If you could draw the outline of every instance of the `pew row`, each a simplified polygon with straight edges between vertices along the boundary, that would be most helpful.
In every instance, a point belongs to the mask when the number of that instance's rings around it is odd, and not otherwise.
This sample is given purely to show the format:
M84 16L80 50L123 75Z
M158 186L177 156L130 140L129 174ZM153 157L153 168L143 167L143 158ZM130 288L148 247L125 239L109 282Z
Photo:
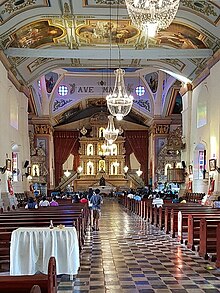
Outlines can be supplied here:
M45 207L34 210L17 209L16 211L4 213L0 215L0 268L3 270L8 270L10 257L9 256L10 244L10 240L12 231L20 227L48 227L51 219L55 227L61 224L67 226L67 227L72 226L76 227L78 237L79 245L79 249L81 250L84 240L88 218L87 209L87 205L82 204L75 206L49 207Z
M48 264L48 273L47 275L41 274L32 275L12 276L0 276L0 292L3 293L30 293L28 292L35 293L39 293L37 292L46 293L57 293L57 286L56 265L56 261L54 257L51 257ZM40 287L40 292L39 290Z

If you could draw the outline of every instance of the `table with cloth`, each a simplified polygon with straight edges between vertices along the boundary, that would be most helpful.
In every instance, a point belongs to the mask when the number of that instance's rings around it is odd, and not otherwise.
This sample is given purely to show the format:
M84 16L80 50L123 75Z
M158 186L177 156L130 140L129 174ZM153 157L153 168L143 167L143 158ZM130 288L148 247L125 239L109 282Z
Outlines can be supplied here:
M76 229L73 227L65 227L61 228L57 227L52 229L45 227L24 227L16 229L12 232L10 252L10 275L31 275L39 272L47 274L48 270L48 263L50 256L54 256L56 258L57 274L61 274L76 275L79 267L79 249Z

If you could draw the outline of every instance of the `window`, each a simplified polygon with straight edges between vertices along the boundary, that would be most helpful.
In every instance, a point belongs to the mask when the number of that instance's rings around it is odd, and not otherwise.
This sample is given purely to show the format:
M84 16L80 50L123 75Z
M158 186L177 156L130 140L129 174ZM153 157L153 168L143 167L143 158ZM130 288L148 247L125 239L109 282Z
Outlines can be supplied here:
M93 149L93 145L92 144L88 144L87 149L87 155L93 155L94 154Z
M139 96L143 96L145 93L145 88L142 86L137 86L135 92L136 90L136 94Z
M68 93L68 87L64 85L62 85L58 87L58 92L60 96L66 96Z

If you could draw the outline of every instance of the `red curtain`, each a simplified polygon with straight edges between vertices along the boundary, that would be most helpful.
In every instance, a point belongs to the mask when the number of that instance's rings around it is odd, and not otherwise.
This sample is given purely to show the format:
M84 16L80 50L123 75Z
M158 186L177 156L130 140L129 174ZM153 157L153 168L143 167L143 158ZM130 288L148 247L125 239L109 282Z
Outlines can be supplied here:
M79 154L79 149L80 145L79 140L77 140L71 152L72 155L74 155L73 170L76 171L77 171L77 169L79 166L80 157Z
M143 171L142 177L145 183L147 184L148 180L148 154L147 156L148 150L148 131L125 131L125 135L127 148L126 151L130 152L128 145L129 143L131 149L141 166L141 170Z
M76 152L78 156L79 144L78 140L79 138L79 132L77 131L55 131L54 134L54 148L55 168L55 182L56 186L58 185L63 174L62 173L62 166L67 159L70 154L72 153L75 155Z
M133 151L130 144L128 140L125 140L125 145L124 143L126 153L125 156L125 165L127 165L130 170L131 168L130 159L130 155L131 155Z

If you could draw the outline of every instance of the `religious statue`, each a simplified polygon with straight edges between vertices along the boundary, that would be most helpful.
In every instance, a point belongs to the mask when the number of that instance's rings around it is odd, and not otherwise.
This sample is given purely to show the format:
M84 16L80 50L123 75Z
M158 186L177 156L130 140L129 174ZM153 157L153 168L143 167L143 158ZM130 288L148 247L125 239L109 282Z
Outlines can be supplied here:
M105 178L102 176L100 179L100 186L105 186Z

